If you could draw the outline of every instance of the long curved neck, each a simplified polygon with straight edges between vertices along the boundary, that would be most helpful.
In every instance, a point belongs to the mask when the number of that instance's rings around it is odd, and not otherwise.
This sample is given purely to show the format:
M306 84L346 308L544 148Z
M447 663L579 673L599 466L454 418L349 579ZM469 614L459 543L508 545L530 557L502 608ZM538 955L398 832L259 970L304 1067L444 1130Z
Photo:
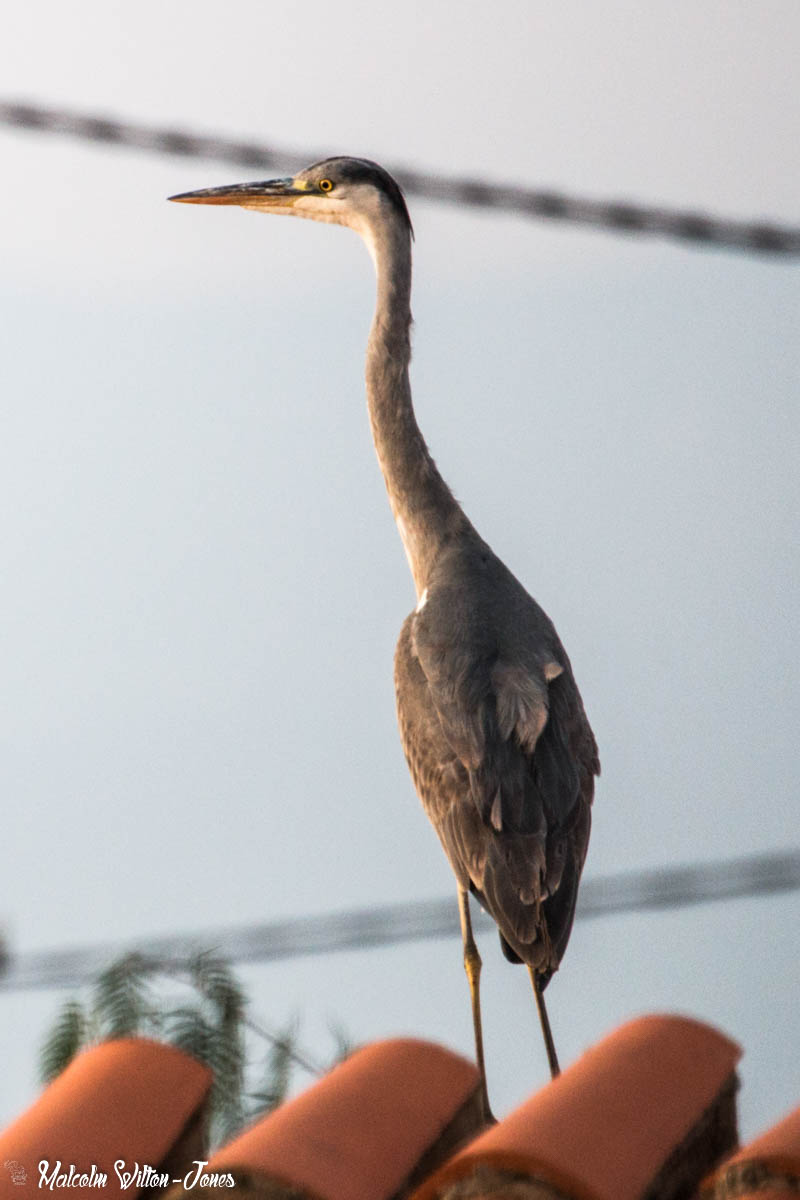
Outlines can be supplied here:
M377 277L377 304L367 346L366 385L369 414L374 444L395 519L407 554L418 597L425 591L437 554L449 539L472 528L436 467L414 416L409 379L411 262L410 232L400 220L384 214L371 228L367 240L375 262Z

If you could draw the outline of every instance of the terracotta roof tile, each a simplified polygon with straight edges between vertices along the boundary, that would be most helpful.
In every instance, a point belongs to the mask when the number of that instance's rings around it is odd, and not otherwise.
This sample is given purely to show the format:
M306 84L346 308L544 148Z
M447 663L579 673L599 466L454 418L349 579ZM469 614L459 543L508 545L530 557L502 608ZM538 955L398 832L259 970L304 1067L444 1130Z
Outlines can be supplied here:
M447 1184L470 1176L481 1165L540 1178L577 1200L637 1200L706 1113L713 1112L716 1100L727 1086L731 1116L733 1108L731 1079L741 1051L735 1044L716 1031L693 1020L671 1016L651 1016L632 1021L609 1035L501 1122L468 1145L414 1193L413 1200L433 1200L447 1191ZM727 1152L736 1136L730 1120L722 1138L721 1152ZM708 1158L698 1171L707 1170Z
M25 1190L13 1182L12 1171L2 1165L14 1161L27 1175L28 1185L40 1189L39 1161L47 1160L52 1169L60 1161L59 1176L74 1165L77 1173L91 1172L92 1164L109 1176L105 1188L69 1186L69 1197L96 1196L110 1197L139 1195L135 1186L124 1191L113 1167L116 1160L159 1167L194 1123L204 1104L211 1085L211 1073L197 1061L171 1047L140 1038L124 1038L99 1044L80 1053L23 1114L0 1134L0 1197L4 1200L20 1200Z
M759 1185L756 1190L741 1191L735 1192L736 1200L797 1200L798 1194L798 1190L794 1187L790 1189L786 1188L775 1189L769 1188L765 1189Z
M798 1196L800 1192L800 1106L775 1125L734 1154L711 1176L705 1181L701 1195L711 1197L744 1197L757 1196L759 1200L782 1200L784 1195Z
M240 1196L254 1176L260 1181L259 1190L263 1194L263 1180L279 1181L319 1200L390 1200L450 1126L464 1138L473 1135L479 1125L478 1074L474 1065L443 1047L415 1039L394 1039L370 1044L352 1055L310 1088L249 1128L213 1156L207 1172L233 1171ZM428 1170L437 1164L427 1159ZM454 1149L451 1141L445 1153Z

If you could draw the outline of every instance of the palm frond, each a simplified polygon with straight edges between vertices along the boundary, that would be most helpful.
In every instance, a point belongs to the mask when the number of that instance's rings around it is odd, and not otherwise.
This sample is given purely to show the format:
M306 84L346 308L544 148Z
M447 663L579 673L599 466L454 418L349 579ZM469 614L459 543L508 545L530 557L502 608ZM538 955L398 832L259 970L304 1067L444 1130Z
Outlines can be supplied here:
M184 1005L173 1009L165 1015L164 1025L166 1040L172 1045L213 1069L212 1061L213 1055L212 1045L214 1032L213 1026L209 1023L200 1005Z
M194 985L201 995L205 996L214 1009L219 1026L232 1027L237 1025L241 1022L246 1006L246 998L228 963L214 951L205 951L195 955L187 962L187 969Z
M48 1084L63 1071L84 1043L87 1030L87 1018L82 1004L73 998L65 1002L57 1018L40 1051L39 1076L42 1083Z
M179 961L148 958L134 952L112 962L97 978L86 1006L76 999L69 1000L61 1010L40 1052L40 1076L47 1083L60 1073L83 1045L129 1035L151 1036L167 1042L208 1066L214 1075L210 1108L212 1140L218 1144L234 1135L248 1119L274 1110L288 1095L294 1059L308 1068L308 1058L296 1050L297 1020L293 1018L275 1037L247 1019L247 997L228 963L214 951L205 951ZM257 1033L270 1037L272 1041L263 1063L260 1086L254 1092L247 1092L247 1025ZM189 987L192 994L182 1005L159 993L152 982L158 976L161 983L170 980ZM338 1062L352 1051L352 1041L340 1026L331 1026Z
M266 1055L263 1078L258 1090L250 1094L251 1103L251 1116L258 1116L272 1111L285 1101L291 1081L292 1055L296 1042L298 1022L295 1016L274 1039Z
M210 1053L210 1065L214 1075L214 1083L212 1091L212 1107L215 1117L214 1130L221 1140L225 1140L240 1128L246 1117L242 1098L245 1080L245 1042L241 1025L220 1022L211 1032Z
M112 1038L134 1034L138 1031L145 1014L150 1008L148 993L148 977L152 969L142 955L134 952L113 961L99 976L94 989L93 1013L105 1037Z

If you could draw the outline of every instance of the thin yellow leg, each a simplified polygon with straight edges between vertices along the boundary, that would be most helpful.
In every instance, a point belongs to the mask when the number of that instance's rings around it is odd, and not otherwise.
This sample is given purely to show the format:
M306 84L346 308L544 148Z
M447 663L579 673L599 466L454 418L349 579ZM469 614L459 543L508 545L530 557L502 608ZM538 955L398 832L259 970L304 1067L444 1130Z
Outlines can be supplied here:
M530 965L528 968L533 988L546 1049L547 1056L552 1080L560 1074L560 1069L548 1016L543 995L536 972Z
M480 1073L482 1103L484 1119L487 1124L496 1122L489 1105L483 1045L482 1024L480 1005L479 984L482 961L473 934L469 906L469 896L467 890L459 887L458 897L464 956L464 964L470 990L477 1065Z

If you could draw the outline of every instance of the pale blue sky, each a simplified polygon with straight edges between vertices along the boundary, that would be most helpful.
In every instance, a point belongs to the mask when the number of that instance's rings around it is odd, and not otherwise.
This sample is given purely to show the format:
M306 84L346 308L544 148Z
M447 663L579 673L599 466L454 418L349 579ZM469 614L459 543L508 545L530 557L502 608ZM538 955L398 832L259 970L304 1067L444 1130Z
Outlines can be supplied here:
M0 868L0 918L15 950L62 947L448 894L452 877L408 780L395 729L391 677L394 639L414 593L369 444L361 368L374 291L370 260L351 233L299 222L166 205L167 194L247 177L248 172L0 130L6 183L0 199L3 437L0 442L3 549L0 787L7 800ZM442 469L476 525L553 617L571 656L600 745L603 766L587 875L796 845L797 638L798 268L793 264L632 240L417 203L414 386L420 420ZM6 95L426 168L797 223L797 8L791 3L536 4L287 5L87 2L76 12L45 0L14 9L0 53ZM564 1062L633 1012L680 1009L714 1022L744 1044L744 1132L754 1132L800 1100L794 1045L799 897L791 896L579 925L549 997L555 1033ZM247 969L255 1009L276 1025L298 1010L306 1043L324 1056L330 1017L360 1038L412 1031L471 1053L470 1015L458 944L445 942ZM501 1113L545 1080L546 1070L525 973L507 966L491 936L482 942L490 1088ZM35 1095L34 1055L59 998L2 995L0 1124Z

